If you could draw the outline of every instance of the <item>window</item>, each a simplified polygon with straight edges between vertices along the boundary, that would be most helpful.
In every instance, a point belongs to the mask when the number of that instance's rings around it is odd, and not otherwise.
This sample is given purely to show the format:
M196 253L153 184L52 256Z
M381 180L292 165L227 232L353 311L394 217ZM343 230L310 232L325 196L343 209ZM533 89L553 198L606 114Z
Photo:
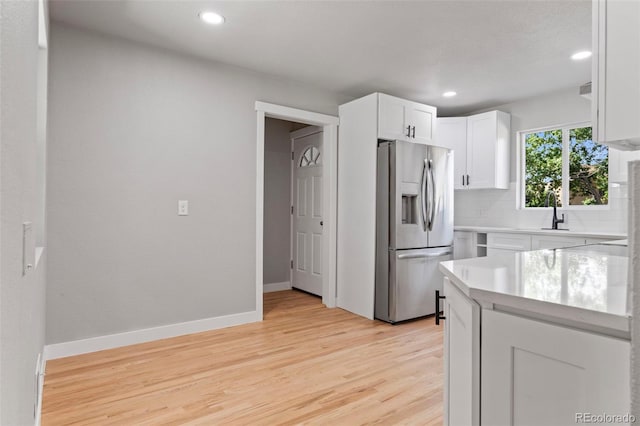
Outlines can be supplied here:
M553 191L557 198L558 206L587 206L608 204L608 147L592 141L592 128L583 124L563 127L524 132L520 133L522 147L523 169L521 180L522 207L545 207L548 193Z
M307 148L302 155L299 162L299 167L308 167L318 165L320 164L320 151L316 147L312 146Z

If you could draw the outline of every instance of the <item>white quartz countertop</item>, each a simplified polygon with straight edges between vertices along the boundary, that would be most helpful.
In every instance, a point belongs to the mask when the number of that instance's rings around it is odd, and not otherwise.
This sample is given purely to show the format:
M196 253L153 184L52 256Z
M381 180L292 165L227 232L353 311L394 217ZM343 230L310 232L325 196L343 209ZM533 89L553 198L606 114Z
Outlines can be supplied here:
M509 253L492 256L442 262L439 269L465 294L480 303L498 305L510 310L527 312L541 317L561 319L569 325L584 325L588 328L604 332L613 331L620 335L628 335L630 328L630 317L627 305L627 275L628 257L625 246L599 244L573 248Z
M517 233L528 234L545 235L566 236L573 237L596 238L609 239L614 240L627 238L627 234L588 231L556 230L535 229L496 227L464 226L455 226L454 231L469 231L487 233Z

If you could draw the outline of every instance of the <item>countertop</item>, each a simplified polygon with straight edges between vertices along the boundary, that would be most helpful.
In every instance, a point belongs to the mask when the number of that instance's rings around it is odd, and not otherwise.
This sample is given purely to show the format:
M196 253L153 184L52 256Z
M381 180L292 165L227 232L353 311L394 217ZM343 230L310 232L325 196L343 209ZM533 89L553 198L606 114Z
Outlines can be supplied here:
M454 231L469 231L487 233L519 233L526 234L547 235L590 238L598 238L616 240L627 238L627 234L601 232L583 231L561 230L530 229L518 228L496 227L466 226L455 226Z
M568 325L624 337L629 335L630 317L627 305L627 281L628 249L622 242L617 244L596 244L564 249L552 249L502 254L493 256L441 262L440 269L447 278L466 295L480 303L501 306L504 311L521 311L542 319L555 318Z

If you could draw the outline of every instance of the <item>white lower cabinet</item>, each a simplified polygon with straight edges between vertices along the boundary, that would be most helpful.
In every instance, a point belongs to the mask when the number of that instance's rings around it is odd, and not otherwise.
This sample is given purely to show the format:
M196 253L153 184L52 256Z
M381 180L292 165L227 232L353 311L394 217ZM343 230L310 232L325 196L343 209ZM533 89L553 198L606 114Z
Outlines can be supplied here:
M446 277L444 283L445 345L445 383L444 396L445 412L444 425L467 426L479 425L480 401L480 306L460 292Z
M476 249L475 232L467 231L454 231L453 250L453 259L456 260L469 258L476 257Z
M622 340L490 310L482 310L482 343L481 424L486 425L576 425L580 413L624 415L630 411L630 342Z

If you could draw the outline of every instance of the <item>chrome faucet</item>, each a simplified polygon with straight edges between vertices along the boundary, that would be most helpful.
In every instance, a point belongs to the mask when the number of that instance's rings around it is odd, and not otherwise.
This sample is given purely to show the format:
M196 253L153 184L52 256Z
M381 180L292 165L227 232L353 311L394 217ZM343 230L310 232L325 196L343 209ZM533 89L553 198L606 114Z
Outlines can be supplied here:
M549 207L549 199L553 194L553 199L554 203L553 208L552 229L557 230L558 228L558 224L560 223L564 223L564 214L562 214L562 218L558 220L557 211L557 200L556 195L554 191L549 191L547 195L545 206L545 207Z

